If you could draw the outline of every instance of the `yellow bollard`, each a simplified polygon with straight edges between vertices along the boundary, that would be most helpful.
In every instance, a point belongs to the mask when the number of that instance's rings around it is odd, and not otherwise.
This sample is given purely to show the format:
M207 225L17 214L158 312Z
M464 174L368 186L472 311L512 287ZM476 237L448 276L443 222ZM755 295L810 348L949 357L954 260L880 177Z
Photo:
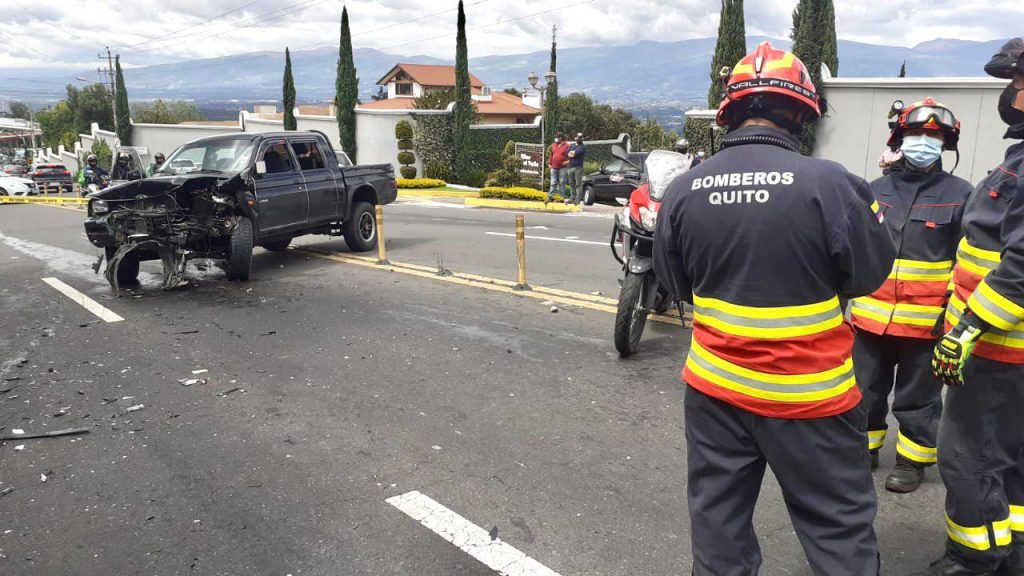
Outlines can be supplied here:
M526 271L525 225L524 216L520 214L516 216L516 229L515 233L518 261L518 277L515 289L520 290L529 290L531 289L527 282Z
M384 234L383 209L382 205L376 205L375 210L376 227L378 244L378 264L382 264L386 265L391 263L387 260L386 250L386 244Z

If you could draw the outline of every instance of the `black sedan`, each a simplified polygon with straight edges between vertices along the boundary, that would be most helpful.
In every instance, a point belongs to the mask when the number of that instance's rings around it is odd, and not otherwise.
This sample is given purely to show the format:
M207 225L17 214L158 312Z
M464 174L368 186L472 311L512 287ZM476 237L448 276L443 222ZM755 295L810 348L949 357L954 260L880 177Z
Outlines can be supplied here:
M628 198L634 189L640 186L643 176L643 167L648 153L628 153L629 162L618 159L613 159L602 166L601 170L584 176L583 181L583 203L590 206L596 201L605 201L614 202L617 197Z

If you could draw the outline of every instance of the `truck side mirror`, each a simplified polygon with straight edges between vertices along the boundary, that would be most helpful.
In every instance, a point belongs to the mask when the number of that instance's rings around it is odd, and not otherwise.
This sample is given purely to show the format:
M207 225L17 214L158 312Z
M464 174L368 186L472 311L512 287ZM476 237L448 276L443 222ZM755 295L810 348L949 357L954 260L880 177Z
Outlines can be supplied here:
M265 175L267 172L266 161L257 161L255 164L255 171L257 175Z

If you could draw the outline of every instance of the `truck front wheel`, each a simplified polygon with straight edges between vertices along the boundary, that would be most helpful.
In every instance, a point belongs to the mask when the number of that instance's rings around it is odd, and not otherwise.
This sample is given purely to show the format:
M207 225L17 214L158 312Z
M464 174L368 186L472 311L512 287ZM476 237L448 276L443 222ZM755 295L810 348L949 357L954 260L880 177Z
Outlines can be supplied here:
M365 201L358 201L353 203L351 216L344 225L343 232L346 243L351 250L357 252L364 252L374 249L377 245L378 238L377 233L375 206Z
M140 269L140 261L137 253L129 253L122 258L118 264L116 275L116 279L119 285L129 285L137 282ZM106 259L108 264L118 250L113 247L108 247L105 249Z
M250 275L252 264L253 240L253 228L252 221L246 217L239 217L237 226L230 238L229 250L227 262L226 275L229 280L247 281Z

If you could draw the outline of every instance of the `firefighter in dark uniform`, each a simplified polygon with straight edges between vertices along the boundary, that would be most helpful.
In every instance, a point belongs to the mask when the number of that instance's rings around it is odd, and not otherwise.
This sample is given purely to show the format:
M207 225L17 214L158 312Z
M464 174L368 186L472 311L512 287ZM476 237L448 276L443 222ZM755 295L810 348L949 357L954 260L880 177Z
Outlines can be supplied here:
M866 443L866 414L856 385L852 358L853 328L845 322L840 300L870 294L882 284L892 268L895 250L867 183L833 162L801 156L795 132L820 117L820 102L803 62L765 42L734 66L716 122L730 128L719 152L671 183L656 227L654 255L657 276L673 289L678 299L693 304L693 337L682 377L686 383L685 418L688 466L688 496L695 576L755 576L762 558L751 520L767 465L771 466L781 488L794 525L814 574L821 576L875 576L880 572L874 521L877 506Z
M915 491L923 480L925 467L935 464L938 424L942 409L942 384L932 375L931 362L947 300L954 259L962 233L961 222L965 204L973 189L969 183L942 170L942 150L956 151L960 132L959 122L948 108L930 98L903 108L892 131L888 146L901 151L903 157L890 165L888 174L870 184L879 206L879 217L891 232L897 248L897 259L887 281L872 295L851 301L851 319L855 327L854 366L868 412L868 444L874 469L878 464L878 453L887 436L888 398L895 385L893 412L899 424L896 446L897 461L884 486L890 491L904 493Z
M1024 141L1009 147L1004 161L978 185L967 205L964 217L965 238L961 242L953 275L954 292L947 309L947 333L936 346L933 370L949 387L939 430L938 467L946 488L947 553L922 574L930 576L1024 576L1024 358L1024 178ZM1005 138L1024 140L1024 40L1016 39L1007 43L985 68L990 75L1011 80L998 101L1000 117L1010 126Z

